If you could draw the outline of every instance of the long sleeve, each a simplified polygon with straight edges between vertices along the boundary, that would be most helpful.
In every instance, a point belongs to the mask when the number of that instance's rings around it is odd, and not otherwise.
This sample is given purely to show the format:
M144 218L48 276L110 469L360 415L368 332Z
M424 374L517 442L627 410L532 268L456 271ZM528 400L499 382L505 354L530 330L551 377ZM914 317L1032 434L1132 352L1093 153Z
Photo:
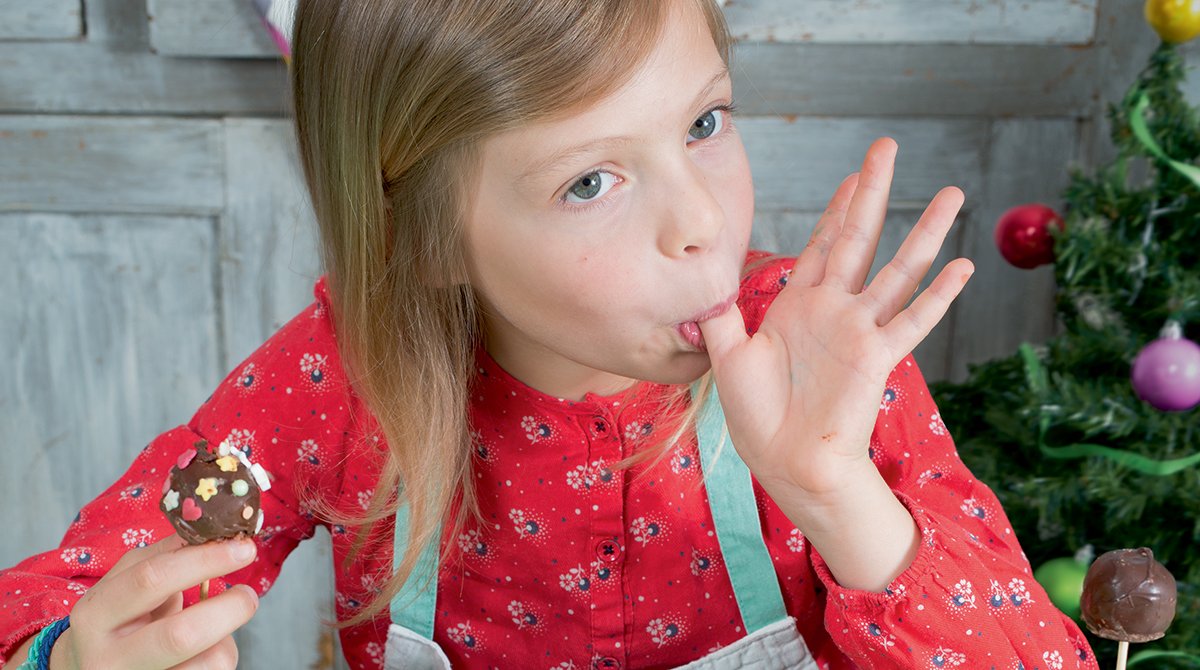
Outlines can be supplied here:
M1032 575L1030 566L994 493L970 473L961 460L911 354L892 370L871 442L871 457L898 498L912 514L921 532L921 544L914 562L881 594L847 589L840 586L814 550L813 567L828 591L824 623L835 644L859 666L874 668L1042 668L1048 670L1097 668L1092 652L1076 623L1056 609Z
M314 495L330 501L340 490L340 470L322 469L341 462L338 457L351 413L334 340L323 302L317 301L284 326L227 377L187 423L160 434L141 451L124 474L78 513L57 548L28 558L0 573L0 667L16 645L44 626L69 613L74 603L130 549L155 542L174 531L158 508L165 477L181 452L202 438L214 445L227 440L267 470L273 480L270 490L263 493L264 527L255 539L260 550L254 564L209 584L213 596L239 582L252 586L260 594L267 593L285 559L298 543L314 534L316 522L304 503ZM184 593L185 607L199 600L197 586Z

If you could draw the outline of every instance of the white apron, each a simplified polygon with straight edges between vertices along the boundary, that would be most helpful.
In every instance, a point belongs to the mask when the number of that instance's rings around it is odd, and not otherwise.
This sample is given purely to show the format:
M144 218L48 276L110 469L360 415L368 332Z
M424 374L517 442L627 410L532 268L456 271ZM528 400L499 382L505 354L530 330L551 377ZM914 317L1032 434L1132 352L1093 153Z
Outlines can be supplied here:
M681 667L690 670L733 670L744 668L759 670L817 670L817 665L797 629L795 619L787 615L776 574L762 535L749 471L728 440L722 408L714 388L709 397L697 427L701 463L718 541L731 580L735 598L748 634L736 642ZM438 569L438 546L434 542L420 557L412 575L391 603L392 623L387 637L385 670L449 670L451 666L443 650L433 641ZM396 517L394 564L403 556L408 530L407 506L402 506Z

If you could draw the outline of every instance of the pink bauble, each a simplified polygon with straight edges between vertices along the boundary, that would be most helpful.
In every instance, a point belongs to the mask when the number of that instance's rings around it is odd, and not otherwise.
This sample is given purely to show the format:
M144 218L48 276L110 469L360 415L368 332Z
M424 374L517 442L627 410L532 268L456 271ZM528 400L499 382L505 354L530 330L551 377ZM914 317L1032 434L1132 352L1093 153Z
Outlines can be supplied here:
M1054 209L1042 204L1026 204L1009 209L999 219L994 230L994 241L1001 255L1010 263L1019 268L1028 269L1055 262L1054 241L1049 231L1049 226L1053 225L1062 230L1066 227L1061 216Z
M1142 399L1161 411L1186 411L1200 404L1200 345L1183 337L1163 337L1152 342L1140 351L1133 364L1131 378L1134 391Z

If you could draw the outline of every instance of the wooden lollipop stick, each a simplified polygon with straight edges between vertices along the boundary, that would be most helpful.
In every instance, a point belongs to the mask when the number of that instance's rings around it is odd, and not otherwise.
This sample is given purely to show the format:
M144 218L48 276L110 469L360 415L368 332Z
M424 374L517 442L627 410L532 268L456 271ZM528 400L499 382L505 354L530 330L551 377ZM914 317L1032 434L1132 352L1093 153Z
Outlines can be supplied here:
M1116 670L1125 670L1129 645L1129 641L1119 641L1118 651L1118 655L1116 663Z
M205 579L200 586L200 600L202 601L208 599L209 587L209 581L211 580ZM1124 667L1123 662L1120 667L1122 668Z

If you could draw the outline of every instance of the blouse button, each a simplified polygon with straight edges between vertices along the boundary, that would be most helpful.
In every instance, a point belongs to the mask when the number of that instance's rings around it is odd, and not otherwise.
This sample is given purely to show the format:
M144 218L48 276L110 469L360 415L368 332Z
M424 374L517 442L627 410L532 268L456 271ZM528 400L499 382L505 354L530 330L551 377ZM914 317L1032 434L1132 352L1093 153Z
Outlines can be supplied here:
M598 416L593 418L592 425L592 429L595 434L602 437L607 435L610 427L608 422L604 417Z
M604 658L597 659L594 664L594 668L605 670L619 670L621 667L621 663L618 659L611 657L602 657Z
M596 544L595 550L598 557L603 561L609 563L615 563L620 559L621 547L615 540L602 540Z

